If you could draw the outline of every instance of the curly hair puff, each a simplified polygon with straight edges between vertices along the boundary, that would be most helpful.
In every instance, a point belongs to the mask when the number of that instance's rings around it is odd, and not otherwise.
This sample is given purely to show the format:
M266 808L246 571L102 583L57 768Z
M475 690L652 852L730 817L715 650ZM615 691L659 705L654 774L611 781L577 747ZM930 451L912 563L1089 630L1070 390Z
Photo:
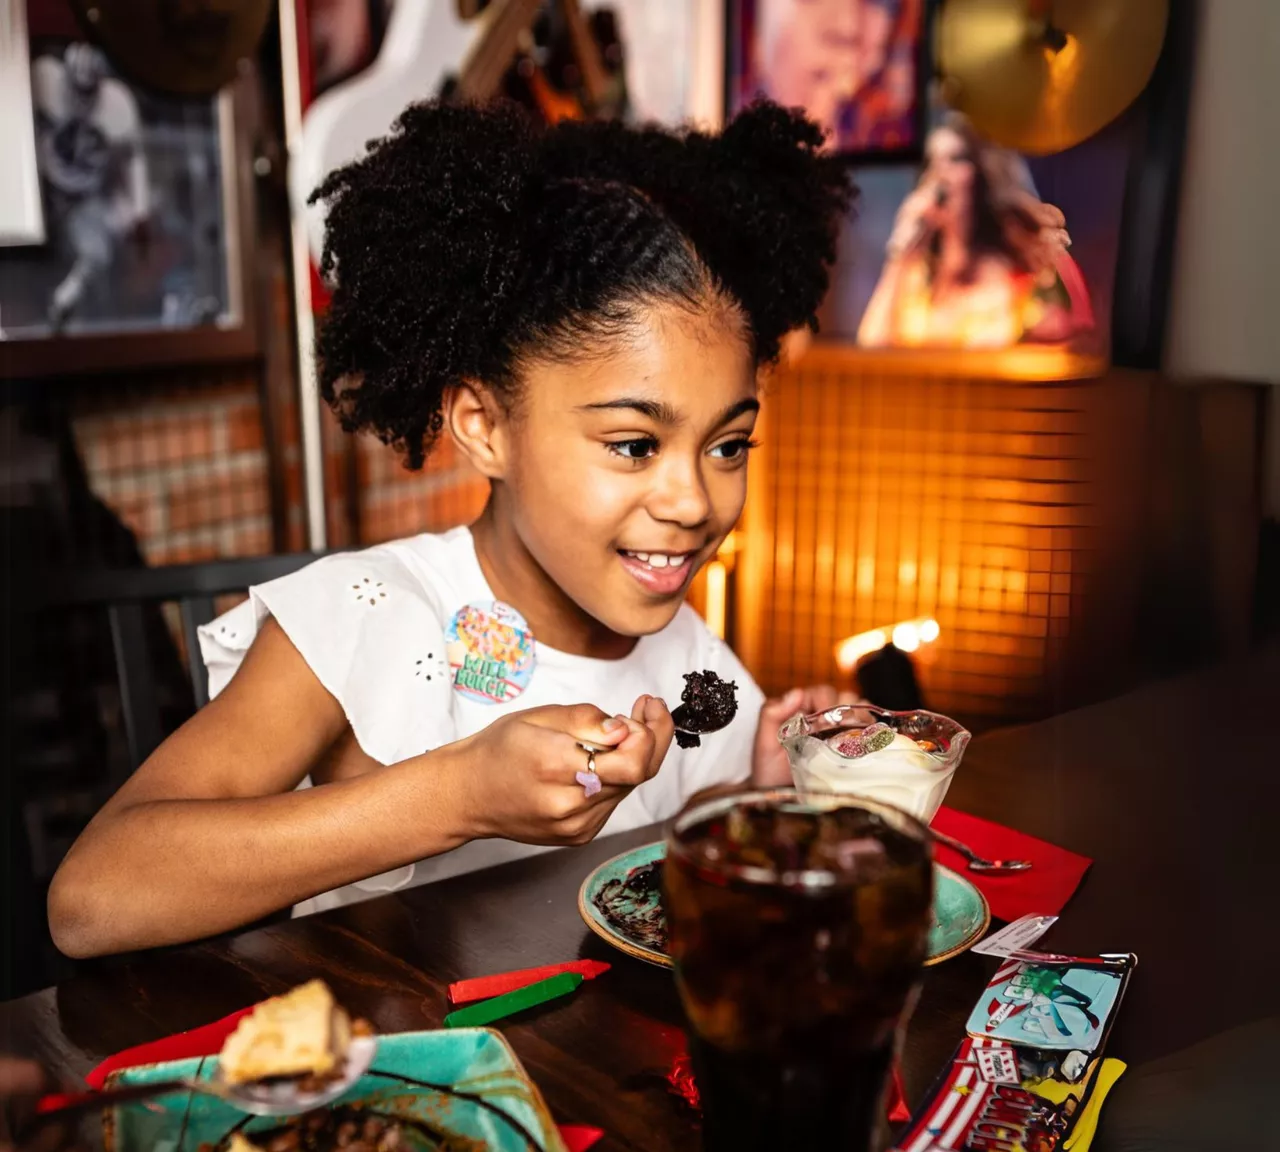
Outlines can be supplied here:
M331 307L316 339L321 391L348 431L369 430L402 451L409 468L420 468L441 429L444 392L464 380L479 380L504 397L518 393L520 365L529 357L572 359L627 331L639 306L669 301L696 312L719 296L739 313L758 364L776 359L783 335L803 324L813 328L835 256L838 227L855 194L844 162L820 151L821 131L800 114L763 101L743 111L719 135L597 122L537 127L513 104L470 106L431 102L409 106L386 138L371 144L365 156L333 173L312 196L327 206L327 233L320 273L334 284Z

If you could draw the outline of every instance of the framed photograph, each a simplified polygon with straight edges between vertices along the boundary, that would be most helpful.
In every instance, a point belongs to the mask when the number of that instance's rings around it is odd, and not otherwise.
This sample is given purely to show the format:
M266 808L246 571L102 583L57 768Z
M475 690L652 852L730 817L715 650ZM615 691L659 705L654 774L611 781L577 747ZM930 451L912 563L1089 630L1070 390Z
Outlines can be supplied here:
M996 350L1019 346L1049 347L1090 356L1107 352L1126 178L1131 162L1130 128L1121 122L1063 153L1042 157L1021 155L984 139L965 118L940 106L934 110L921 165L879 165L854 171L859 193L857 212L845 223L830 291L820 314L822 334L873 349Z
M8 378L22 378L196 361L243 359L256 354L257 343L248 296L247 254L252 251L252 169L241 127L244 96L234 84L210 99L178 99L155 94L120 77L99 47L75 36L39 36L33 20L30 41L30 105L46 237L42 244L0 247L0 361Z
M801 107L826 130L829 148L862 162L911 160L922 154L925 107L925 0L726 0L727 73L726 112L731 115L761 95L789 107Z

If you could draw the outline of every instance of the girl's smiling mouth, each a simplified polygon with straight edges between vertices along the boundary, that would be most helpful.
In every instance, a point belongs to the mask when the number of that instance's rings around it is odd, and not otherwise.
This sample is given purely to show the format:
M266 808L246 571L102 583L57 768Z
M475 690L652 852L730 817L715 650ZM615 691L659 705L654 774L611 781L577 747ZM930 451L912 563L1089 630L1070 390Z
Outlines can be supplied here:
M694 566L691 562L697 553L693 551L677 553L632 551L619 549L618 554L626 571L647 591L662 596L670 596L683 590L694 571Z

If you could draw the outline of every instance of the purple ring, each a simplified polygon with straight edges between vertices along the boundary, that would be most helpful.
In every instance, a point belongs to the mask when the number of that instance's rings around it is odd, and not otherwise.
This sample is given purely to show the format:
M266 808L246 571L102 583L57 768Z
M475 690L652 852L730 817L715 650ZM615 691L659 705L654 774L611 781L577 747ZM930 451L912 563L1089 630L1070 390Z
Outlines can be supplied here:
M575 780L583 786L585 799L590 799L601 791L602 785L596 772L595 759L595 752L592 748L584 747L588 757L586 771L575 773Z

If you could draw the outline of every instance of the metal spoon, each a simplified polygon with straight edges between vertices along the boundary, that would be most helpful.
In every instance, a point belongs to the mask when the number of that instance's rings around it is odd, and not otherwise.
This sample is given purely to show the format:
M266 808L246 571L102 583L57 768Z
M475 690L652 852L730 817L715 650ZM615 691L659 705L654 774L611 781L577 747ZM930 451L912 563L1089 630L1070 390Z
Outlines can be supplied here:
M964 856L968 860L967 867L970 871L984 873L1007 872L1021 872L1033 868L1032 862L1027 860L990 860L982 856L961 841L931 828L930 831L934 839Z
M377 1050L376 1037L355 1037L349 1044L340 1077L317 1089L303 1090L296 1079L285 1078L250 1082L231 1085L222 1080L219 1073L208 1079L185 1078L68 1095L50 1095L38 1100L32 1126L64 1120L83 1113L106 1108L118 1103L148 1099L178 1092L190 1092L217 1098L248 1114L260 1116L279 1116L294 1115L327 1105L348 1091L369 1069Z
M577 744L583 750L597 755L613 751L617 747L596 744L588 741L578 740ZM696 732L677 726L673 731L690 736L703 737L720 729L710 729Z

